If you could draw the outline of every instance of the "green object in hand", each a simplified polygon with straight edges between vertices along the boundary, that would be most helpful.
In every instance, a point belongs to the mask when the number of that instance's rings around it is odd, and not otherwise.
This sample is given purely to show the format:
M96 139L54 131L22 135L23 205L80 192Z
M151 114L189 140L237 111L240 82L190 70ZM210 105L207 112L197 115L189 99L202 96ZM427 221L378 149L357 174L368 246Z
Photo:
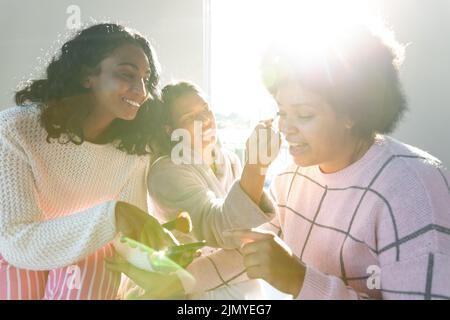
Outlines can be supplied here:
M204 239L203 241L193 242L170 247L165 250L167 255L168 256L172 256L184 253L185 252L195 251L202 248L206 245L206 241Z
M131 264L143 270L167 273L175 272L183 268L166 256L165 251L158 251L151 248L142 243L127 237L122 236L116 238L113 243L116 250L121 255Z
M142 243L127 237L118 235L113 241L113 244L117 252L131 264L140 269L152 272L157 272L171 274L176 274L182 283L185 292L189 292L195 286L195 280L191 274L178 264L168 257L168 253L167 250L162 250L158 251L151 248ZM186 245L183 250L182 247L179 252L186 252ZM168 249L176 248L179 246L174 246ZM194 246L200 245L199 243Z

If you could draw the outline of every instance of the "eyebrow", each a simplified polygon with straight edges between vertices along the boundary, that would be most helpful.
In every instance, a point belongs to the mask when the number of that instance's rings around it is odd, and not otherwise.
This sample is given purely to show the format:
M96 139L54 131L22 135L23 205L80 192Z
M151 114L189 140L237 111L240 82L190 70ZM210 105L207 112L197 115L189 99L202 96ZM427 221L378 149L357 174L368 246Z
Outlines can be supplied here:
M298 104L294 104L291 106L298 108L302 107L303 106L309 107L313 107L313 106L307 103L296 103ZM278 106L285 106L282 104L277 100L275 100Z
M193 111L190 111L186 112L180 115L179 118L181 118L187 115L192 114L199 113L194 111ZM209 105L206 101L202 106L202 107L209 106Z
M120 63L116 66L127 66L131 67L136 70L139 71L138 65L137 67L135 64L128 62L122 62L124 63ZM149 68L147 71L146 69L146 73L150 74L151 72Z

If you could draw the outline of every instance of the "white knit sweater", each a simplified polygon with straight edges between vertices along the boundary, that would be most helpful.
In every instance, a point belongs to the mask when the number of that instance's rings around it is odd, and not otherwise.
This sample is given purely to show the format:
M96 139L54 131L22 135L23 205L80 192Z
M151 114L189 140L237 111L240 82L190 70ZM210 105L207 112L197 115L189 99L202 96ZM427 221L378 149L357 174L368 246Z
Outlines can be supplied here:
M98 145L86 142L78 146L72 143L62 144L56 142L46 143L47 133L40 124L40 111L36 106L10 108L0 113L0 255L13 266L34 270L47 270L67 266L84 258L112 240L116 232L114 211L116 200L124 200L147 211L146 179L149 162L148 157L129 155L115 148L112 144Z

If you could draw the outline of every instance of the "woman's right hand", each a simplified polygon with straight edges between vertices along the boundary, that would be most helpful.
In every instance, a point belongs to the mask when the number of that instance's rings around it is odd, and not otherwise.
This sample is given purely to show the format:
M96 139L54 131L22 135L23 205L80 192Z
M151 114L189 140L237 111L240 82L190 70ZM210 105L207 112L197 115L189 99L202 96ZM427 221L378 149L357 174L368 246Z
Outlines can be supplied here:
M118 201L115 208L116 222L116 231L121 233L125 236L141 242L154 249L157 250L163 249L174 245L178 245L179 243L171 233L161 225L157 219L139 208L126 202Z
M262 168L267 168L275 159L279 154L281 143L281 135L272 128L273 119L268 120L260 121L251 134L246 143L246 164L253 165Z
M107 269L114 272L124 273L128 277L138 286L145 290L145 294L141 296L129 297L127 298L138 299L177 299L184 298L184 289L180 280L176 274L168 274L156 272L153 272L142 270L130 264L122 257L118 253L111 258L105 258Z

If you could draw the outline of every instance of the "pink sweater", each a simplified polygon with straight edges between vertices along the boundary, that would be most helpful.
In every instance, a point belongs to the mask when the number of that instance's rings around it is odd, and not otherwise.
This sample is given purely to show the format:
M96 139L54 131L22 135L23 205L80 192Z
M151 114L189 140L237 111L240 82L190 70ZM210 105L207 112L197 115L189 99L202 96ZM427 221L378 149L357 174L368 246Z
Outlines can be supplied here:
M450 299L450 176L437 159L418 149L401 143L389 137L381 136L365 155L360 160L343 170L333 174L323 174L317 166L303 168L295 165L290 166L274 180L272 191L279 208L279 218L284 240L307 267L305 279L298 299L352 299L363 298L400 299Z

